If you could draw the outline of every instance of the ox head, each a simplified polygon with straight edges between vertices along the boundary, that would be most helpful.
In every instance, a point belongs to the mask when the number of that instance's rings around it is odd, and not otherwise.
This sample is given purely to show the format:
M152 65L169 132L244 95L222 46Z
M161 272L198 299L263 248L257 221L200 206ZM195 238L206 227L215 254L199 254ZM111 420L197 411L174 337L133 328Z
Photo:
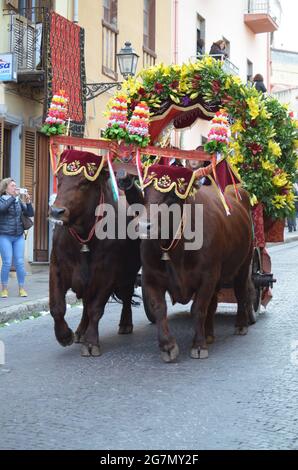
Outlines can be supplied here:
M50 219L57 223L68 225L72 225L82 223L86 216L94 217L96 206L98 205L100 194L100 189L102 182L102 175L99 176L102 166L101 158L87 152L80 152L72 150L66 150L61 156L56 172L58 184L57 196L54 202L50 207L49 212Z
M172 238L181 220L183 209L183 205L187 198L195 193L196 175L190 169L179 166L153 165L145 169L143 185L145 198L145 214L140 221L140 233L147 236L149 230L157 234L158 238L165 239ZM162 235L167 232L168 236ZM161 229L166 228L165 232ZM165 227L168 222L168 228Z

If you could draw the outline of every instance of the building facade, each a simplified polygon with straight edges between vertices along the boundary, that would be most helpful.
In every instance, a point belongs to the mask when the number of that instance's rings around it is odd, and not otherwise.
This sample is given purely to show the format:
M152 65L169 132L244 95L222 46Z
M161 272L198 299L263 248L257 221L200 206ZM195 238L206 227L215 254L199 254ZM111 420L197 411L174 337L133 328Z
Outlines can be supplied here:
M35 208L34 230L30 230L26 246L26 259L31 265L48 262L51 243L51 230L47 218L49 197L52 187L48 140L40 131L48 104L49 88L49 76L53 71L49 62L49 52L54 55L52 43L49 38L49 12L53 11L62 16L61 23L66 30L73 23L84 29L84 65L86 77L85 83L119 82L123 80L118 70L115 55L126 41L130 41L134 49L139 56L138 71L157 62L171 63L173 54L172 47L173 0L0 0L0 67L10 59L14 69L10 80L0 74L0 178L11 176L15 179L18 185L26 187L32 195ZM115 88L85 103L83 94L85 112L84 137L99 138L107 120L103 114L108 100L114 92ZM71 68L67 75L62 78L67 82L73 80ZM57 35L62 34L58 28Z
M281 12L279 1L275 0L260 1L238 0L230 0L226 2L219 2L215 0L176 0L175 5L175 16L174 41L175 47L174 60L180 63L195 59L201 52L209 54L212 43L223 39L226 44L226 49L228 56L224 66L227 72L239 75L244 82L258 73L263 75L268 90L270 86L270 35L278 28ZM194 148L202 143L208 133L209 126L207 122L200 120L189 130L183 131L176 140L181 147L188 149Z

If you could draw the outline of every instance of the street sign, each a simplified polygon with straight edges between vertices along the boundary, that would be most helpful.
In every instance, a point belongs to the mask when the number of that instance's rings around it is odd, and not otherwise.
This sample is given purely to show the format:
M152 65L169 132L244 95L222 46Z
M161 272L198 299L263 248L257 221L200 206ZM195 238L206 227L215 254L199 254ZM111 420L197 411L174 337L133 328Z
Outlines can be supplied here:
M15 64L15 58L14 54L10 53L0 53L0 82L17 81L17 74Z

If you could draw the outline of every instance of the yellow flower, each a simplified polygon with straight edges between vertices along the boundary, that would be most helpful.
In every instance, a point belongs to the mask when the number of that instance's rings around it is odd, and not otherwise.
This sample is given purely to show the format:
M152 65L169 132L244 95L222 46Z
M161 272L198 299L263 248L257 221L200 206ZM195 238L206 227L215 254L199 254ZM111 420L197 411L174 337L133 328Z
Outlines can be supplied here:
M270 162L271 161L265 160L263 160L262 163L262 168L266 170L271 171L273 172L276 168L275 164Z
M260 113L260 117L263 119L270 119L272 115L272 114L268 112L265 108L263 108Z
M239 85L243 82L242 81L240 77L235 75L236 76L232 75L231 78L232 83Z
M288 182L287 177L288 175L284 172L282 172L274 176L272 180L274 185L278 187L282 187L286 185Z
M236 120L234 124L231 127L232 134L233 133L240 132L244 131L244 129L240 120Z
M268 149L272 154L273 155L277 157L280 157L282 153L279 143L278 143L273 140L269 140L268 145Z
M255 194L252 194L250 198L250 202L251 206L253 206L257 204L258 202L258 200Z
M252 119L256 119L258 116L260 112L259 105L257 98L253 97L249 98L247 98L246 101L249 107L249 113L252 118Z
M272 200L272 204L278 209L284 208L287 204L286 199L286 195L275 195Z
M227 89L229 89L232 83L231 78L231 76L229 75L226 80L224 88Z
M294 147L297 148L298 148L298 139L295 139L294 142Z

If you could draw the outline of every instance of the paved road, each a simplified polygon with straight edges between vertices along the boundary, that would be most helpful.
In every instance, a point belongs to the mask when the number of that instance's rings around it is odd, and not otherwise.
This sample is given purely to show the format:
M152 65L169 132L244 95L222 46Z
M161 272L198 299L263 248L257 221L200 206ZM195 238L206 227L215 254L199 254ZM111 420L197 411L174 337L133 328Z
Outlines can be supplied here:
M103 355L98 358L80 358L78 344L64 350L55 342L51 317L47 316L13 325L0 330L0 339L5 342L7 363L0 368L0 448L5 449L152 449L297 449L298 423L297 407L298 363L298 310L297 281L298 243L294 242L285 246L277 246L271 249L274 271L279 283L274 287L274 300L245 337L233 336L233 315L230 307L216 318L217 342L211 346L208 360L195 360L188 357L192 335L190 318L184 307L172 308L171 323L180 347L179 362L167 365L161 361L157 345L155 327L147 322L141 307L134 309L135 329L133 336L120 336L116 334L119 317L119 305L110 303L101 322L100 333ZM68 315L70 325L75 328L80 316L80 309L73 307Z

